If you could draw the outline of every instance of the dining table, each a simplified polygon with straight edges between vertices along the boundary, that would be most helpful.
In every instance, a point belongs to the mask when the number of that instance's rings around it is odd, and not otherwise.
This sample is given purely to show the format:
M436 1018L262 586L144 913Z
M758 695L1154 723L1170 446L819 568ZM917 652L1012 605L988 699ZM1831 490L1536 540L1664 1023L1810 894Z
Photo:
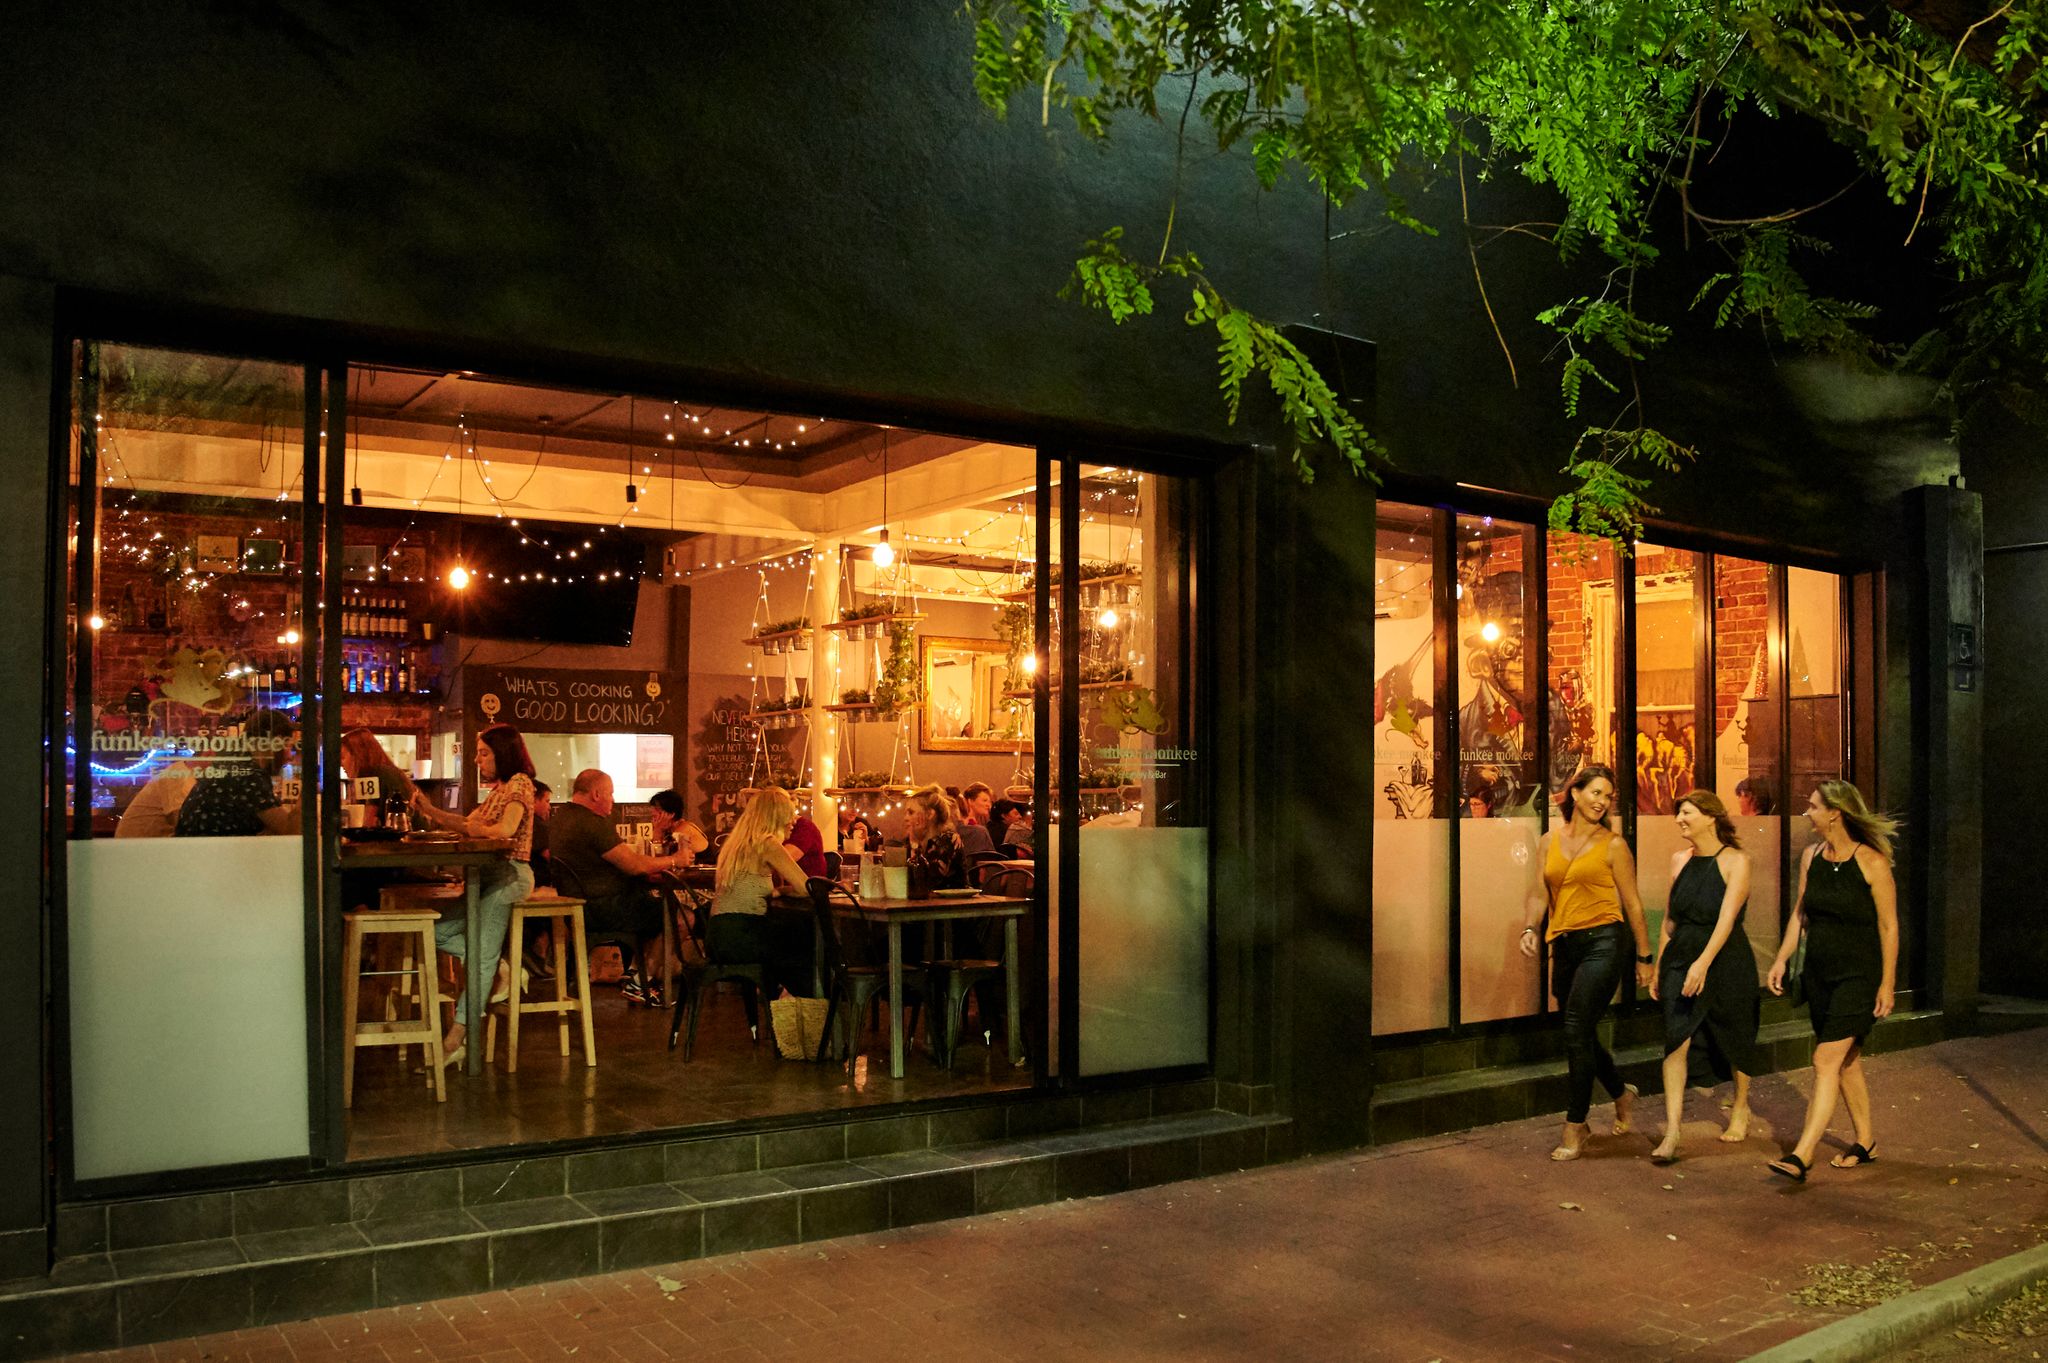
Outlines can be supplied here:
M837 915L883 925L886 929L891 1077L900 1080L906 1074L903 998L903 927L913 923L934 923L946 928L958 921L1000 919L1004 927L1004 972L1007 1042L1013 1067L1027 1063L1021 1043L1021 1010L1019 924L1032 905L1029 896L1000 896L978 893L971 896L931 896L912 900L851 896L850 902L834 898Z
M343 840L339 853L342 870L459 869L463 873L466 954L465 963L466 1018L482 1019L494 970L480 962L482 925L478 906L482 868L508 856L514 844L510 838L424 837L409 834L402 837L377 840ZM483 1073L484 1046L469 1045L465 1069L472 1076Z

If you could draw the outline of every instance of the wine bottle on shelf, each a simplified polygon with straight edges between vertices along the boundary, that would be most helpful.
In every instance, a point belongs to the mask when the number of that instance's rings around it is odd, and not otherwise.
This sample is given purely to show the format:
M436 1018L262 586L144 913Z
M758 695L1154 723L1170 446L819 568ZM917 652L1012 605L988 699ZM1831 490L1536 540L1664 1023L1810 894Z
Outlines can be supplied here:
M295 658L288 658L285 667L285 686L295 690L299 684L298 665Z
M283 655L276 655L269 670L271 688L276 689L282 689L286 683L286 662Z

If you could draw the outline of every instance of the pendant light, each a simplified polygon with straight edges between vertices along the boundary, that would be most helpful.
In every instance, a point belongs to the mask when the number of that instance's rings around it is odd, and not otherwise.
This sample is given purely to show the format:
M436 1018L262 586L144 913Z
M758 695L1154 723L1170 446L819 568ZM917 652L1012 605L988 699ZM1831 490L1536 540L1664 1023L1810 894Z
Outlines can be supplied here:
M456 547L455 560L446 577L448 586L459 593L471 585L472 575L463 562L461 550L461 533L465 511L463 487L467 470L466 466L471 453L465 413L458 415L458 444L462 457L458 460L456 481L458 502L458 515L455 529Z
M879 543L871 550L871 559L876 567L886 569L894 563L895 553L889 542L887 502L888 454L888 430L885 426L882 430L882 523Z

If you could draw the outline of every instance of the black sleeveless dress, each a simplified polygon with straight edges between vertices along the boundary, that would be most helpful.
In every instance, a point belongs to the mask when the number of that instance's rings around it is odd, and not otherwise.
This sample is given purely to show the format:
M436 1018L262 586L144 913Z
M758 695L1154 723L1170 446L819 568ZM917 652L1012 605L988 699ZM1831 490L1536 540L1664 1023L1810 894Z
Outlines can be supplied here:
M1687 998L1682 993L1684 978L1711 938L1727 888L1715 857L1695 855L1688 860L1671 888L1667 916L1672 931L1660 961L1659 993L1665 1018L1664 1050L1667 1055L1704 1030L1707 1065L1719 1080L1728 1081L1736 1070L1753 1075L1758 1072L1753 1056L1760 1011L1759 980L1741 914L1709 967L1701 994Z
M1808 932L1803 982L1816 1042L1863 1039L1875 1025L1875 997L1883 967L1874 901L1869 884L1854 857L1846 862L1832 862L1819 850L1809 863L1800 908Z

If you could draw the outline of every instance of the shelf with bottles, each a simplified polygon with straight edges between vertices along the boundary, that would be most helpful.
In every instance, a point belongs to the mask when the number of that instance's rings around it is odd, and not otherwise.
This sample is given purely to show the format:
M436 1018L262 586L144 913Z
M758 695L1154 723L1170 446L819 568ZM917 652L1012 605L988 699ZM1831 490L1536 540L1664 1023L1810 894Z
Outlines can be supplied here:
M411 639L415 632L410 606L405 596L394 591L380 589L373 591L349 591L344 593L340 605L341 634L346 642L389 643Z
M420 651L416 645L388 642L345 647L343 651L342 692L348 695L384 695L422 697L438 695L438 670L425 666L416 655Z

